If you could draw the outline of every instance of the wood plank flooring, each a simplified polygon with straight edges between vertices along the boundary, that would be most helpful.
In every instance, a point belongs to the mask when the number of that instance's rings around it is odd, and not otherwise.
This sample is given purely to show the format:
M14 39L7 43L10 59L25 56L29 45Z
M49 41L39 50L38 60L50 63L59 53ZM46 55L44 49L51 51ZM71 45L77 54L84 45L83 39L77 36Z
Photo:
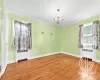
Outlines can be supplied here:
M80 59L75 57L64 54L58 53L60 54L50 55L52 56L43 57L35 59L24 61L16 63L10 64L8 65L5 73L2 77L1 80L100 80L100 64L95 62L93 69L87 73L81 70L79 66L79 61ZM88 77L84 76L87 74L88 74Z

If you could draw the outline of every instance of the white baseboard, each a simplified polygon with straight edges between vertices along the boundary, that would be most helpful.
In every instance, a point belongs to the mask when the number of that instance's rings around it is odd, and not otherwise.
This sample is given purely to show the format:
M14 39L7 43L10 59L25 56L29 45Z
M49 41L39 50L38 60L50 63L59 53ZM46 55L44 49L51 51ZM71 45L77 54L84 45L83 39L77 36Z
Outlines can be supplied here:
M4 73L6 69L7 65L5 67L1 68L0 77L1 79L1 77Z
M11 60L10 61L9 59L8 64L15 63L17 61Z
M49 53L37 56L33 56L28 58L29 59L33 59L42 57L52 55L57 54L62 52L52 52L54 53ZM8 63L9 64L17 62L14 60L9 60Z
M30 57L27 59L33 59L43 57L52 55L57 54L62 52L52 52L54 53L50 53L37 56Z
M74 54L67 52L60 52L71 56L74 56L80 58L82 57L79 55Z
M100 63L100 60L96 59L94 61L98 63Z
M52 52L54 53L49 53L37 56L30 57L27 59L33 59L42 57L52 55L60 53L66 54L72 56L74 56L80 58L83 56L79 55L67 52ZM15 62L17 61L11 60L13 61L9 61L8 64L10 64ZM94 60L96 62L100 63L100 60L96 60L98 59Z
M83 57L81 55L77 55L72 53L64 52L60 52L62 53L73 56L80 58ZM98 63L100 63L100 60L96 59L94 61Z

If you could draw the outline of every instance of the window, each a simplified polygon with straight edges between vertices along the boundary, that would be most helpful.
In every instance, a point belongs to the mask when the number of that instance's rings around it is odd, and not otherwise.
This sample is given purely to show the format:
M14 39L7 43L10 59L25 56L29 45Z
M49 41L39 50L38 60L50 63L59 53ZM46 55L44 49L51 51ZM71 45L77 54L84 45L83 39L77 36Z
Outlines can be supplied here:
M97 21L95 21L91 23L87 24L83 24L79 25L79 33L78 46L80 48L93 49L100 49L100 23L97 19Z
M94 38L93 35L94 37L93 33L94 35L93 27L93 23L89 23L91 24L87 24L83 25L82 30L82 40L83 48L90 49L94 48L93 47L94 42Z

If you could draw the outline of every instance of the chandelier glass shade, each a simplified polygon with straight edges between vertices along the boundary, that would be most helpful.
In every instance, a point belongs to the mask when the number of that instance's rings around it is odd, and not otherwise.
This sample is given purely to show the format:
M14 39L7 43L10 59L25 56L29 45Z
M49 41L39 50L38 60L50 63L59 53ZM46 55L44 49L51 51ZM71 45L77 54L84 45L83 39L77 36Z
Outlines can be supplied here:
M59 14L60 10L61 9L57 9L58 14L57 15L54 19L54 20L58 25L62 19L63 20L60 16Z

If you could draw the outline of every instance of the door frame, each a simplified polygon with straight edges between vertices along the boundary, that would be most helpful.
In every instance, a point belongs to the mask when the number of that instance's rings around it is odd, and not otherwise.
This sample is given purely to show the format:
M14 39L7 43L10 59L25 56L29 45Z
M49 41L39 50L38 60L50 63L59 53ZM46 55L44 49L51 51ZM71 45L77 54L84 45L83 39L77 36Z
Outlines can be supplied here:
M2 54L1 58L2 62L1 60L1 69L0 78L4 73L5 72L8 62L8 17L6 12L2 10L2 20L1 33L1 56ZM6 49L6 50L5 51L5 49Z

